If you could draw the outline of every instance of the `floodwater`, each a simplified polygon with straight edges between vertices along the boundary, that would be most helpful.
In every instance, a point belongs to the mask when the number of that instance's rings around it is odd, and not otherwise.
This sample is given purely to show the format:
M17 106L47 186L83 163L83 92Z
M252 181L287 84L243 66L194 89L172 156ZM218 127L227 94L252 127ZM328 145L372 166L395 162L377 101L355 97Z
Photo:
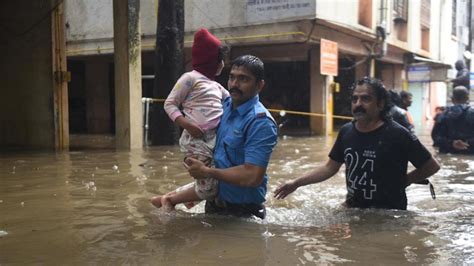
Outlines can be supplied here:
M267 207L268 219L262 220L205 215L201 204L190 210L180 207L175 213L166 214L151 206L147 199L153 195L165 193L190 181L181 163L183 158L176 146L149 148L131 152L107 150L94 150L59 153L32 152L3 154L0 158L0 265L19 264L73 264L204 265L294 265L317 264L417 264L454 265L474 263L473 211L474 207L474 157L446 155L436 155L443 167L432 179L437 193L436 200L431 199L428 187L424 185L414 185L408 188L409 205L407 211L345 209L341 206L346 192L342 168L338 174L326 182L301 188L286 200L276 201L268 194ZM277 185L288 179L299 175L323 163L335 138L310 137L280 138L268 170L270 176L269 191L273 191ZM430 145L429 138L425 136L423 142Z

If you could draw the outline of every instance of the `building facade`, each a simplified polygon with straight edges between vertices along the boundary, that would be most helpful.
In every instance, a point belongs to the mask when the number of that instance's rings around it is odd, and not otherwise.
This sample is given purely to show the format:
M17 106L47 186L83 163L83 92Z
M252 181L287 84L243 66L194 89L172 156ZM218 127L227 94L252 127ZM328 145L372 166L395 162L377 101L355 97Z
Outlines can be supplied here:
M242 1L218 0L187 0L185 4L185 45L188 65L193 32L202 27L208 28L231 48L230 58L247 53L255 54L263 59L267 68L267 87L262 93L262 100L267 106L293 111L314 113L322 116L287 115L287 128L304 128L315 134L326 134L345 120L324 116L331 114L350 117L349 87L359 78L368 75L382 79L388 88L411 91L414 96L414 104L410 108L417 127L425 126L433 115L435 107L446 103L447 87L443 81L453 73L446 71L465 51L465 29L459 25L463 23L466 1L459 0L447 1L368 0L364 1L268 0ZM70 1L66 3L67 31L67 53L72 70L78 67L84 74L93 65L102 64L103 74L97 71L83 76L85 88L89 82L99 82L97 75L110 77L113 47L111 12L112 7L110 1ZM158 1L141 0L141 15L143 76L153 75L154 42ZM93 103L72 111L71 127L73 131L94 133L113 132L113 114L107 115L97 110ZM336 42L338 49L338 73L332 77L320 74L320 44L322 39ZM102 94L100 108L113 111L113 102L106 99L113 91L107 80L103 79ZM428 80L410 79L412 70L421 67L429 68L431 74ZM151 80L143 79L143 96L150 96ZM88 97L73 94L78 105L86 105ZM337 82L339 86L330 86L332 82ZM456 21L456 27L449 26ZM99 112L102 116L94 118Z
M436 106L445 105L448 99L449 87L444 81L455 73L448 69L470 49L469 29L471 4L469 0L442 0L438 1L422 0L336 0L332 1L310 0L251 0L243 1L221 0L185 0L185 45L186 69L190 69L190 49L194 32L201 27L206 27L230 47L230 58L249 53L261 57L266 65L266 87L261 94L261 99L269 108L313 114L313 116L288 114L284 119L286 130L303 131L310 134L329 134L346 120L340 117L350 117L350 87L358 79L364 76L372 76L382 79L388 89L409 90L414 96L414 102L410 109L417 129L428 125ZM128 12L139 11L138 21L135 26L139 33L141 53L139 70L143 80L131 86L135 98L126 98L127 108L120 108L124 103L116 103L117 87L117 59L114 49L114 31L129 24L116 24L121 17L114 13L113 5L121 1L97 0L72 1L64 0L64 34L66 41L67 69L71 73L66 104L69 134L96 134L117 135L117 117L127 116L141 120L141 102L137 104L137 96L152 97L155 52L156 21L159 0L126 0L137 4L128 7ZM322 74L322 62L321 45L327 41L337 44L336 64L337 72L332 75ZM134 124L134 136L142 135ZM225 74L218 80L225 83ZM9 142L7 137L1 144ZM135 66L134 75L138 72Z

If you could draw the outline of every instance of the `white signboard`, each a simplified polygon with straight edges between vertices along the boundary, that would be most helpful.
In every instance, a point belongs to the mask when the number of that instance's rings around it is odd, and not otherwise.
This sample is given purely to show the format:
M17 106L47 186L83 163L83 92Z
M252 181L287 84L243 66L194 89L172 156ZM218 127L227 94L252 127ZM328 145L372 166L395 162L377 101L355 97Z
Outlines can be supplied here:
M431 68L427 66L412 66L408 68L408 82L430 82L430 78Z
M316 7L315 9L316 0L247 0L247 12L246 14L248 23L257 22L265 22L272 21L289 19L294 18L300 19L306 17L315 17L316 13Z

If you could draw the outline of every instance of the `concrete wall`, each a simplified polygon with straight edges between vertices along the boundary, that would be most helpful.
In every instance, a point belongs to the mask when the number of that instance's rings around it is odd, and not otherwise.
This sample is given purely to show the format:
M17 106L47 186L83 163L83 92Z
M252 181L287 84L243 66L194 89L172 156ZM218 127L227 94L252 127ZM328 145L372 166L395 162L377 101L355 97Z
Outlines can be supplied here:
M227 37L231 38L250 34L246 32L243 33L228 31L228 27L238 27L250 25L267 24L278 22L299 20L307 18L314 18L316 13L316 0L278 0L269 4L258 1L206 0L185 0L185 30L190 33L186 38L185 45L190 46L192 42L192 33L199 28L204 27L211 29L219 28L223 32L218 35L222 38ZM68 56L113 53L113 40L112 1L106 0L83 0L79 1L65 0L65 10L67 26L66 31ZM142 50L154 50L158 0L140 0L142 43ZM251 34L268 34L274 32L283 32L298 31L298 29L275 26Z
M54 114L52 60L52 44L51 19L46 19L38 22L51 8L47 1L38 1L18 0L16 1L0 1L0 16L2 20L2 29L0 29L0 45L2 52L2 58L0 62L0 90L3 94L0 98L0 147L54 148L55 143ZM34 25L28 33L24 31Z
M113 5L111 0L83 0L79 1L71 0L65 0L66 36L68 55L103 54L109 54L113 52ZM158 0L140 0L140 9L142 37L147 39L147 36L156 36L156 25ZM149 42L143 43L144 48L152 50L154 43L154 38L149 38Z
M261 1L208 0L186 0L185 4L185 27L186 31L194 31L200 27L217 28L232 27L285 21L292 20L298 20L304 18L313 18L315 15L316 0L279 0L268 3ZM112 1L108 0L83 0L79 1L71 0L65 0L66 6L65 10L67 21L69 25L67 32L67 41L81 41L95 39L107 39L113 37L112 5ZM156 35L156 14L158 6L158 0L140 0L141 21L141 30L144 35Z
M233 27L295 20L307 18L314 18L316 13L316 0L288 0L266 1L246 1L224 0L187 0L185 5L186 23L185 27L187 31L194 31L201 27L216 28Z
M75 1L65 0L65 11L67 27L66 34L67 41L83 41L89 39L100 39L113 38L113 24L112 1L108 0L93 0Z
M101 40L113 38L113 5L111 0L83 0L79 1L71 0L65 0L65 13L68 26L66 33L67 41L84 41L96 39ZM141 24L142 33L146 35L156 35L156 13L158 0L140 0Z
M323 19L351 26L352 27L364 30L366 28L358 24L358 9L359 4L358 1L352 0L347 1L345 0L321 1L317 1L317 17Z

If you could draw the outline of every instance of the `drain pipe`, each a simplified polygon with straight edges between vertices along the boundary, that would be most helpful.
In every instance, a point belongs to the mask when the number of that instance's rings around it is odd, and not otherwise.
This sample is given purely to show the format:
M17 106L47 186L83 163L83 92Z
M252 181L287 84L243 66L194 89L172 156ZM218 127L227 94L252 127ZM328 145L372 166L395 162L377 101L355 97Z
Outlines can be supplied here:
M152 98L144 98L146 97L142 98L142 113L145 117L144 122L144 134L143 139L144 137L144 142L143 142L145 147L149 146L148 140L149 124L149 113L150 107L149 109L150 103L151 101L152 103Z
M438 44L438 59L439 61L443 61L442 58L442 40L443 26L442 28L443 23L442 18L443 20L443 7L446 5L445 0L442 0L441 3L439 13L439 25Z

